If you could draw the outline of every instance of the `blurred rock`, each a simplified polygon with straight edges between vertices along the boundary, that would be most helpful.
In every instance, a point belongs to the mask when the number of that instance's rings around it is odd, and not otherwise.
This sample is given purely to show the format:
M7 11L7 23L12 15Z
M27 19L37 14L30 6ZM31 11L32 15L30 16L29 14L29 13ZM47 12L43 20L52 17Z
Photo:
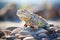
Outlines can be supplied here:
M7 21L20 21L16 14L17 10L17 6L14 4L9 4L11 3L8 4L3 8L0 10L0 21L4 21L2 20Z
M46 10L44 16L44 17L48 19L51 18L49 19L54 18L58 16L58 10L51 4L47 4L45 10Z

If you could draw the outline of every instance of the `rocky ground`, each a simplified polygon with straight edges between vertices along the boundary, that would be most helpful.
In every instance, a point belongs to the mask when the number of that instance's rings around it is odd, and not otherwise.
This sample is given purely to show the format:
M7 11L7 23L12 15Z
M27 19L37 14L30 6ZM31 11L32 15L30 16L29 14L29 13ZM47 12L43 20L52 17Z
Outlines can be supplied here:
M9 27L21 27L26 23L23 21L21 22L17 22L19 23L13 22L0 22L0 27L1 29L5 29ZM54 24L55 26L59 26L55 28L57 29L58 27L60 30L60 21L46 21L50 24ZM0 39L1 40L7 40L5 39ZM21 40L19 39L14 39L17 40ZM60 38L59 37L59 39L60 39Z
M49 24L53 24L54 25L56 29L60 29L60 20L58 21L48 21Z

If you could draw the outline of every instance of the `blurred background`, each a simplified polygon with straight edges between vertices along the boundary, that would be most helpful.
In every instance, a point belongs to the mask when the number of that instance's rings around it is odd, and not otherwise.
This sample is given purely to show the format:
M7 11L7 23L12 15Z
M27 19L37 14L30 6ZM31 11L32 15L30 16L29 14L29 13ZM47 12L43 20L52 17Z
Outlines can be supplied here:
M10 27L20 27L22 25L19 25L23 23L24 22L21 23L21 21L17 15L16 16L17 10L26 8L29 9L35 13L39 14L41 16L46 19L49 24L59 25L58 26L60 25L60 0L0 0L0 28L4 29Z

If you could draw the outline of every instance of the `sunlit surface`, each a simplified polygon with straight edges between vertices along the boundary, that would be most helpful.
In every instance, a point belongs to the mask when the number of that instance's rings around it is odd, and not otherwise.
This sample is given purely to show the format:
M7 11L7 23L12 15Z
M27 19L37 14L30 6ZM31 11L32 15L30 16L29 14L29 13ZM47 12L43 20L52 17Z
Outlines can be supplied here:
M1 29L5 29L9 27L19 27L23 28L23 27L25 23L24 21L17 23L19 22L12 22L6 21L8 22L0 22L0 27Z

